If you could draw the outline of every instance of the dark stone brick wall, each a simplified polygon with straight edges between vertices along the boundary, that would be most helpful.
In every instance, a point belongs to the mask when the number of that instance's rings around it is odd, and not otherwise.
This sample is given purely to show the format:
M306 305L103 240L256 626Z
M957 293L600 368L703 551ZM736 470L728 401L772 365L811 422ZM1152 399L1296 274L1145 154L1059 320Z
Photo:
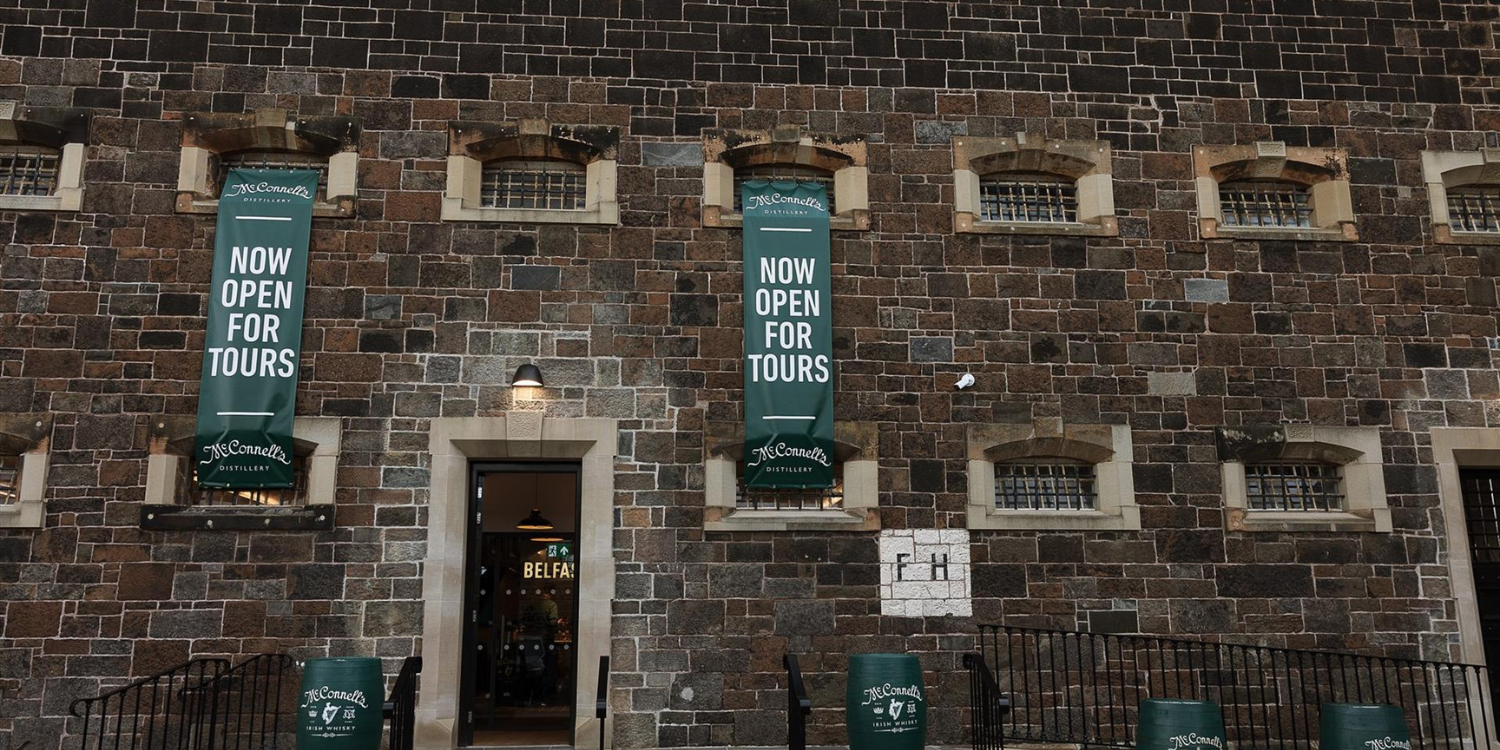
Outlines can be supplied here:
M1491 248L1431 245L1418 151L1485 146L1500 123L1489 3L1249 2L1256 14L1225 13L1225 2L1098 3L1085 9L892 1L735 4L524 2L217 3L28 1L0 10L0 100L93 110L83 212L0 214L0 411L55 414L46 529L0 532L0 728L53 749L69 699L197 655L284 649L301 655L370 653L396 660L419 649L427 489L427 419L510 410L509 372L494 355L538 357L549 379L548 413L621 419L615 653L619 747L781 741L780 654L800 651L817 706L839 706L847 651L922 651L935 689L934 740L960 741L958 653L972 647L973 621L1213 635L1266 643L1452 658L1455 626L1428 429L1500 423L1492 349L1500 256ZM739 232L699 227L701 170L664 145L696 146L701 128L764 128L786 123L869 138L872 231L833 235L838 419L879 424L883 527L963 527L966 425L1048 418L1132 426L1142 533L977 533L974 620L880 618L873 536L702 532L703 425L740 419ZM182 115L274 106L306 116L349 115L363 122L358 217L315 220L299 414L344 416L337 531L272 533L143 532L137 527L152 414L194 414L214 218L173 213ZM618 229L440 223L447 121L529 118L622 127ZM1381 427L1395 534L1226 534L1213 428L1284 422ZM1120 238L954 236L950 138L1025 132L1112 142ZM1362 243L1203 242L1196 237L1190 147L1259 140L1348 148ZM1193 372L1197 396L1151 395L1150 372ZM818 710L812 740L840 742L841 712ZM979 385L958 393L949 384L967 370Z

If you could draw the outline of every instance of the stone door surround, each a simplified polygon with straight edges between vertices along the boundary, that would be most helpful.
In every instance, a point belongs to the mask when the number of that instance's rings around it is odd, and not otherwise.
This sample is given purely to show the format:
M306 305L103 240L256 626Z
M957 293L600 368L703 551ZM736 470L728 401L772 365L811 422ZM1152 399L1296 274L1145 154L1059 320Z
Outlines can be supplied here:
M422 750L447 750L455 747L463 639L464 593L470 461L570 459L581 461L579 535L578 623L575 632L578 658L573 745L578 748L597 748L599 729L593 710L599 657L610 652L611 604L614 595L613 520L614 464L618 434L615 420L587 418L546 418L537 412L514 412L498 417L437 418L430 421L431 475L427 548L424 564L424 620L421 652L425 668L417 708L416 746Z

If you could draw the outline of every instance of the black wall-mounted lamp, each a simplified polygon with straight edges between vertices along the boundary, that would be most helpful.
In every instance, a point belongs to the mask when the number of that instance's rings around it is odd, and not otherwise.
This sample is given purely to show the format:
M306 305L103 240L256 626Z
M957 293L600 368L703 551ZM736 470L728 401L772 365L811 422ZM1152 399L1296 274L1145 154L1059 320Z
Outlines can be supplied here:
M512 387L539 387L543 386L543 378L540 370L535 364L527 363L520 366L515 373L512 380Z

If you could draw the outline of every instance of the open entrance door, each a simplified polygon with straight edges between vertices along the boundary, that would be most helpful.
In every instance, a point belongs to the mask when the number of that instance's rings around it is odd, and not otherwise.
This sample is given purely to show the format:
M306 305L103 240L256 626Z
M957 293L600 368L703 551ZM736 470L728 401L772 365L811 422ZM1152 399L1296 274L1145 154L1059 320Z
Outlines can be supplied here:
M468 565L459 739L464 746L569 746L572 741L577 673L576 645L578 601L578 525L580 494L580 465L567 463L497 463L471 466L472 511L467 549Z

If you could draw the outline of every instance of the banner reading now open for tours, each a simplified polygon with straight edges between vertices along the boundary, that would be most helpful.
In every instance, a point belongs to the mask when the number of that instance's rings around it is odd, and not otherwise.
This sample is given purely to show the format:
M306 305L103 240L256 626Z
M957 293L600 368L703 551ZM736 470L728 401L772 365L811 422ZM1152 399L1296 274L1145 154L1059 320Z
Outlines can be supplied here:
M312 207L318 184L318 173L312 170L232 169L220 197L196 435L195 469L200 486L223 488L281 488L293 486L292 435L305 292Z
M834 448L830 250L828 201L825 188L815 183L748 181L742 186L745 344L745 484L753 488L825 488L834 486L833 456Z

